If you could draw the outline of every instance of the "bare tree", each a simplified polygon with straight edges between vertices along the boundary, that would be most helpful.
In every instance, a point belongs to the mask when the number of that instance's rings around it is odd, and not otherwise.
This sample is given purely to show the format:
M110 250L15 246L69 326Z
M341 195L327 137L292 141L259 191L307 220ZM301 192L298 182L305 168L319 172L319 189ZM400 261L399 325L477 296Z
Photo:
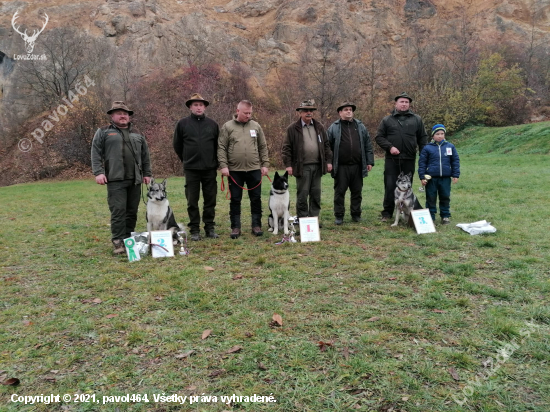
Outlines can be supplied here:
M43 108L47 108L58 103L61 98L68 96L70 91L74 92L77 82L81 81L85 75L94 76L94 82L99 74L101 66L107 59L109 47L73 28L65 27L52 30L44 37L40 44L47 60L35 60L23 62L20 66L20 82L31 94L37 97Z

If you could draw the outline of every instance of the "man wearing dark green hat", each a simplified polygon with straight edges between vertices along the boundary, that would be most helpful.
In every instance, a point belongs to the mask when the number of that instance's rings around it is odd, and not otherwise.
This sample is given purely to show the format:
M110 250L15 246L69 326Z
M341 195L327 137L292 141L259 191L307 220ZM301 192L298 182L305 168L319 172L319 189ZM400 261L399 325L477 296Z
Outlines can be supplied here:
M398 175L402 172L406 174L411 173L414 177L417 149L420 153L429 140L421 117L410 110L410 104L413 99L404 92L394 98L395 106L391 114L383 118L378 128L375 141L385 152L384 184L385 190L381 220L385 222L392 217L395 206L394 194Z

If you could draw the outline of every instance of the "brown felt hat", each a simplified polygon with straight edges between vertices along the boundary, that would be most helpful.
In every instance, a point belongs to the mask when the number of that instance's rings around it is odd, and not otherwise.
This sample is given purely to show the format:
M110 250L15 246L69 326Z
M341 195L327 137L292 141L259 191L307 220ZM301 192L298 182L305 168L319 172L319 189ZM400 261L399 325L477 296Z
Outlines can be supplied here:
M317 110L314 99L310 99L302 102L300 104L296 111L301 111L299 110L306 109Z
M188 108L190 107L191 103L196 101L203 102L205 106L209 106L209 102L203 98L200 94L196 93L194 93L185 103Z
M127 112L130 116L133 115L134 112L129 109L124 101L114 101L110 110L107 111L107 114L111 114L113 111L118 110L123 110Z
M394 98L394 101L396 101L400 98L406 98L410 101L408 102L412 102L413 100L406 92L402 92L402 93Z
M337 112L340 112L343 108L347 107L351 107L353 112L356 110L356 105L348 101L345 102L344 102L337 108Z

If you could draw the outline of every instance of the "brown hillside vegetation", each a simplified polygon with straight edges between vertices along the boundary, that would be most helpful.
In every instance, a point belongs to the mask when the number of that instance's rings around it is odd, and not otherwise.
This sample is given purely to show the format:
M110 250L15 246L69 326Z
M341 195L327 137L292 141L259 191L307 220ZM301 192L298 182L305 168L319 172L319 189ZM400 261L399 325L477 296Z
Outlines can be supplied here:
M171 136L175 122L187 113L183 103L192 92L200 92L212 102L208 114L221 124L229 119L239 98L253 100L255 117L265 129L273 166L280 166L280 144L285 129L295 118L295 104L306 98L315 98L319 108L317 116L327 127L336 117L335 109L341 101L351 99L359 106L356 115L374 136L379 120L392 108L392 96L404 90L415 97L413 109L424 117L427 126L443 121L452 132L467 124L506 125L548 119L550 76L550 2L546 0L466 1L382 0L309 3L271 0L247 1L85 1L78 3L58 0L37 2L0 1L0 129L2 144L0 170L10 183L85 172L89 164L89 145L95 129L109 120L104 113L111 101L124 99L136 110L135 125L146 134L151 146L155 175L179 174L180 165L171 148ZM19 60L25 53L25 42L10 24L16 11L20 30L30 32L41 27L45 13L50 17L47 25L37 39L33 54L47 58L39 61ZM85 94L76 92L86 77L92 83Z

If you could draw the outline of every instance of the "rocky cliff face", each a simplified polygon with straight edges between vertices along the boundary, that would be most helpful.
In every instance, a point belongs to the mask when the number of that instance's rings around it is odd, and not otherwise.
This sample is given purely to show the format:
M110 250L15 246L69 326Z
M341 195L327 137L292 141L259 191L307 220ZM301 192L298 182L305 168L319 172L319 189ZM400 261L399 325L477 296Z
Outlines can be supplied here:
M25 44L21 36L13 30L11 20L15 12L19 12L18 24L29 32L40 27L43 14L47 13L50 19L45 30L69 26L75 27L112 45L115 54L125 53L132 60L137 75L144 75L158 67L177 70L178 66L207 61L214 61L222 63L241 62L248 66L261 86L270 81L275 70L284 66L298 67L305 53L311 56L319 56L319 39L330 37L339 42L339 53L345 56L376 45L382 48L395 59L406 59L405 49L413 36L428 30L434 35L442 35L463 26L464 21L469 22L469 30L475 30L480 37L497 40L522 36L527 38L532 28L533 9L542 10L545 17L550 9L550 0L470 0L466 2L455 0L362 0L302 2L297 0L222 1L218 0L87 0L77 3L61 0L27 1L0 1L0 104L3 125L7 120L6 111L24 110L24 106L14 104L24 99L13 86L18 66L27 62L14 59L14 55L25 54ZM550 28L549 18L539 19L536 30L549 33ZM35 54L41 54L40 35L36 41Z

